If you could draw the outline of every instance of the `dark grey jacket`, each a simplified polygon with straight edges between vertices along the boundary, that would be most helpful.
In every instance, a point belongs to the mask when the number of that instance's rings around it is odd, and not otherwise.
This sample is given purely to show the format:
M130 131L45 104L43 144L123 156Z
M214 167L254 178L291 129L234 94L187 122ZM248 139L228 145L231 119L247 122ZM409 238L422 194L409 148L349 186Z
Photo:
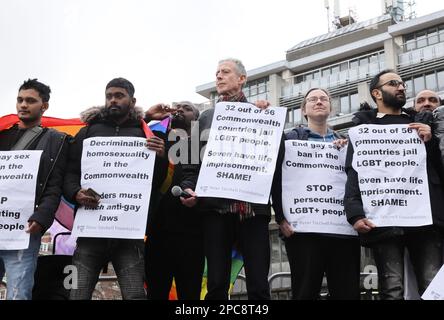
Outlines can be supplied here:
M38 140L37 144L33 150L43 150L41 158L37 180L35 204L34 212L29 219L29 221L37 221L43 228L44 233L53 223L56 210L57 210L62 192L63 180L68 154L67 135L52 129L45 128ZM9 139L8 135L11 129L0 132L0 139Z

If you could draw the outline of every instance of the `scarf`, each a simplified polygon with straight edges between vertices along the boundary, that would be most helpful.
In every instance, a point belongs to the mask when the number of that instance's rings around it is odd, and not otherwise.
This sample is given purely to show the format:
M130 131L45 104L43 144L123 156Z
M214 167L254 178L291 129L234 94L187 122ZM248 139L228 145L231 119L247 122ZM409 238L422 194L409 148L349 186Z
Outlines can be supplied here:
M236 95L232 96L224 95L220 95L217 102L244 102L242 103L248 102L243 92L242 91Z
M230 213L235 213L239 214L240 222L248 218L255 216L251 203L246 202L242 201L235 201L230 204L228 211ZM224 95L219 96L218 102L244 102L242 103L248 102L243 92L242 91L236 95L232 96Z

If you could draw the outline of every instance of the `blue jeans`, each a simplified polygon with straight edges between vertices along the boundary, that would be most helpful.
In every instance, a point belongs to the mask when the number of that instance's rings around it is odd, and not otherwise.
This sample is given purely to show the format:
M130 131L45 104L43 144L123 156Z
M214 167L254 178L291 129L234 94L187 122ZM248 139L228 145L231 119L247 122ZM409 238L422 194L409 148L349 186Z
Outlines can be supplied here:
M102 268L111 261L117 276L123 299L128 300L141 300L146 299L144 284L144 240L122 239L88 238L78 238L76 247L73 258L73 264L76 268L78 277L77 288L71 288L70 300L90 300L95 287L97 283Z
M41 234L32 234L30 237L29 248L22 250L0 250L0 257L4 263L7 280L7 300L32 300L32 289L34 285L34 277L41 240Z
M442 265L442 254L443 256L442 243L439 233L432 229L417 231L408 231L403 235L388 239L377 243L372 246L372 250L377 268L378 272L378 280L381 299L386 300L402 300L404 297L404 252L406 247L409 252L411 262L418 286L418 293L422 295Z

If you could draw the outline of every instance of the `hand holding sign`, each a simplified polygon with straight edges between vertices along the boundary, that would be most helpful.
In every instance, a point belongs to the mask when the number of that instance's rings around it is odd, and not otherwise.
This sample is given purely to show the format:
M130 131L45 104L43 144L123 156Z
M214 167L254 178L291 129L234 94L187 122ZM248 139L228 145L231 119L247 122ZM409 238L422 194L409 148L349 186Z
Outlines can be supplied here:
M362 218L354 223L353 227L357 232L362 233L364 234L370 232L374 227L375 229L376 225L366 218Z
M27 233L32 234L41 233L43 231L43 227L38 222L34 221L29 221L28 224L28 228L24 231Z
M425 142L427 142L431 140L432 136L431 129L428 125L420 123L411 123L410 125L409 123L409 128L414 129L416 129L420 138Z
M100 197L95 196L90 190L93 190L91 189L87 189L89 190L84 189L80 189L77 193L75 197L76 202L82 206L96 208L99 204Z
M154 136L147 139L147 146L149 150L155 151L157 156L160 157L164 157L165 155L165 145L164 141L160 138L156 136Z

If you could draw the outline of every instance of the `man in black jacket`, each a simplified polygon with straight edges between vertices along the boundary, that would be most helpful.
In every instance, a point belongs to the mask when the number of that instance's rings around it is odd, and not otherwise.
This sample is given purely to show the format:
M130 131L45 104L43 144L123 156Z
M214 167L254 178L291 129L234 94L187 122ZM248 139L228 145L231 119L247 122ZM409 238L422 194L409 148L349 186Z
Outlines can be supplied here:
M181 300L200 300L204 263L202 219L201 213L193 208L185 207L177 196L173 196L171 192L173 186L179 185L182 179L182 165L187 163L188 143L192 125L200 115L198 109L190 101L183 101L175 104L173 109L159 105L151 107L147 112L147 118L154 119L153 113L159 115L158 120L171 115L171 127L167 147L169 159L168 177L161 188L162 196L159 206L150 217L147 236L145 261L148 298L154 300L168 300L173 278L175 283L177 298Z
M442 262L442 245L439 235L434 226L410 227L393 226L389 227L379 227L366 217L361 196L358 174L352 166L354 151L353 145L349 144L346 163L347 179L344 203L348 221L360 235L361 244L372 249L378 271L379 289L382 299L403 299L404 289L404 251L406 247L409 251L412 264L414 268L420 294L423 293L441 266ZM369 124L387 125L392 124L409 124L409 128L416 129L420 138L426 142L427 156L427 168L432 214L435 221L441 214L440 212L444 206L442 194L442 187L436 170L429 160L431 159L431 152L436 152L437 148L436 140L432 139L430 126L420 123L414 123L414 119L402 109L406 101L406 86L399 75L393 70L384 70L374 77L370 84L370 92L378 108L371 110L356 113L353 121L356 125Z
M79 206L97 207L99 201L80 186L82 148L84 140L91 137L111 137L115 136L146 137L142 127L143 115L143 109L135 107L134 88L131 82L122 78L117 78L112 80L107 84L105 93L106 101L105 107L92 108L83 113L81 119L88 124L79 131L70 150L69 164L64 185L65 198ZM94 288L97 282L101 270L110 260L117 275L123 299L145 299L145 293L143 285L144 275L144 244L143 239L129 239L91 238L85 237L77 239L77 246L73 258L73 264L77 267L78 277L77 288L72 288L70 298L76 300L91 299ZM156 152L156 159L150 205L154 207L158 194L158 190L165 176L165 172L163 163L166 159L164 153L164 141L160 138L155 136L147 139L148 148Z
M35 202L35 208L28 220L28 227L26 232L30 234L29 248L22 250L0 250L0 257L5 263L7 279L7 299L27 300L31 299L34 280L34 276L40 245L41 237L53 222L56 211L58 207L62 190L63 178L67 157L67 136L55 130L40 127L42 115L48 109L51 89L46 85L34 79L24 82L19 89L16 106L19 122L9 129L0 132L0 151L19 150L44 150L41 157L37 181Z
M203 219L205 255L207 259L208 280L207 284L208 292L205 299L210 300L217 299L221 300L228 299L228 292L230 284L231 259L233 244L237 242L244 260L248 298L258 300L270 299L270 293L268 281L268 275L270 263L270 250L268 226L271 215L270 204L254 204L248 202L217 198L199 198L198 209L203 213ZM246 83L247 77L245 68L240 60L234 59L227 59L219 62L216 74L216 88L219 95L219 101L242 102L248 102L242 91L242 86ZM184 178L181 184L182 189L194 196L181 201L188 206L194 206L198 202L194 192L201 165L184 166ZM215 109L211 108L203 112L198 120L199 135L192 134L192 137L200 137L202 151L208 137L213 119Z

